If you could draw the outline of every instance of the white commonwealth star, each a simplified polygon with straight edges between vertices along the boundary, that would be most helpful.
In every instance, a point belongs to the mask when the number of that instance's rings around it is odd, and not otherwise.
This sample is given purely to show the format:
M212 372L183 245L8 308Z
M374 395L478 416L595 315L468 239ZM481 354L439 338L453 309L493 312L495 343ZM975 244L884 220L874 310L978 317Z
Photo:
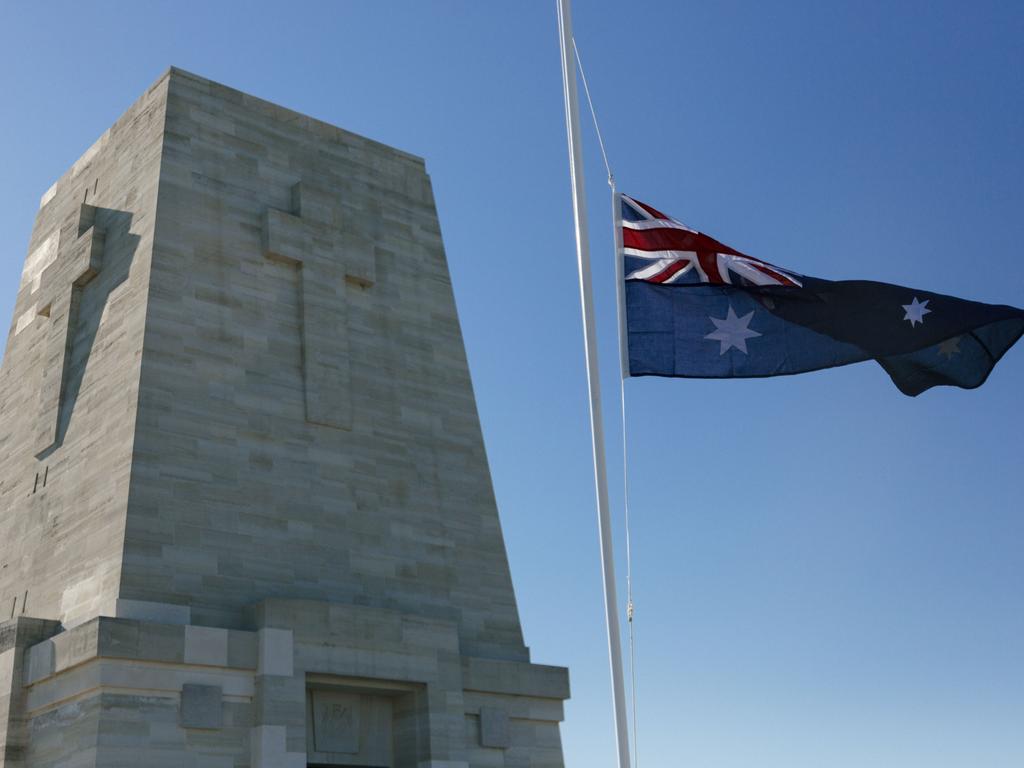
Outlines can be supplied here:
M716 330L706 335L705 339L717 340L721 343L720 356L733 347L747 355L746 339L761 336L761 333L749 329L748 325L754 313L753 310L742 317L737 317L730 303L726 319L708 318L716 325Z
M923 323L924 315L932 312L927 307L929 300L919 302L915 295L910 305L901 305L905 312L905 316L903 319L911 322L912 327L919 323Z

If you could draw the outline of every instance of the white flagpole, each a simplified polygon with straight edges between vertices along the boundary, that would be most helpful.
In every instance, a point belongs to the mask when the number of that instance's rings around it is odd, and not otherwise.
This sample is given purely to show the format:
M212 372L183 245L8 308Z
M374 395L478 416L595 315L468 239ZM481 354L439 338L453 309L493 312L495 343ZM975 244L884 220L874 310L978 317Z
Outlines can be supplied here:
M619 768L630 768L628 724L623 677L620 631L615 579L607 483L605 447L593 302L586 206L578 107L575 58L573 47L570 0L558 0L559 21L563 80L578 261L592 433L592 441L607 626Z

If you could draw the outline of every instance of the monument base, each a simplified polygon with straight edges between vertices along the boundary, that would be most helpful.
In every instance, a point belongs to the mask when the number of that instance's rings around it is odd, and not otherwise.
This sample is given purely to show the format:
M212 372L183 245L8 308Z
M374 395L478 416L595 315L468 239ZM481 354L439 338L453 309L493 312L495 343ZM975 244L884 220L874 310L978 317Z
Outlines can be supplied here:
M103 616L60 633L57 623L23 618L0 624L0 673L0 701L8 703L7 719L0 703L0 726L8 735L1 768L171 767L218 768L305 768L309 766L360 766L364 768L470 768L474 766L562 766L559 726L569 691L567 669L526 663L461 656L456 624L387 610L315 601L272 599L250 610L250 630L239 630Z

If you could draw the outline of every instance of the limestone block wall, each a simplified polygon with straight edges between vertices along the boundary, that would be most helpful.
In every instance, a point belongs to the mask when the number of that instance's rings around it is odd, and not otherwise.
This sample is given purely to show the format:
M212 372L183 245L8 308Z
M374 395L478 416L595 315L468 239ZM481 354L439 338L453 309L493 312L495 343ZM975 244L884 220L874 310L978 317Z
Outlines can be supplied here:
M451 621L458 626L464 654L527 659L429 179L420 159L181 71L170 71L165 134L120 595L121 599L190 605L193 623L239 627L244 607L267 597L307 598L401 610Z
M103 618L91 621L32 647L27 654L25 718L28 722L28 745L25 751L25 765L35 768L70 768L80 766L182 768L230 768L250 765L250 738L253 716L253 676L257 660L255 634ZM196 688L216 691L215 699L198 720L190 720L190 699Z
M32 233L0 373L0 621L22 615L58 619L70 625L103 611L113 612L118 590L141 358L167 90L167 77L161 79L108 130L43 197Z
M251 630L232 630L105 618L96 619L23 649L25 764L35 768L80 767L303 768L308 764L421 766L444 765L459 768L559 768L563 765L558 727L569 690L566 670L521 662L462 657L456 624L392 611L312 601L269 600L247 612ZM390 701L388 716L365 730L361 755L343 754L348 747L314 733L312 695L348 691L372 692ZM334 738L345 740L346 732L340 728Z
M59 631L58 622L19 617L0 623L0 768L26 768L25 757L29 741L26 710L25 668L28 649Z
M43 196L0 374L0 767L183 766L198 768L296 768L309 764L537 768L562 766L558 726L569 690L567 670L531 664L520 624L429 178L421 159L172 68Z

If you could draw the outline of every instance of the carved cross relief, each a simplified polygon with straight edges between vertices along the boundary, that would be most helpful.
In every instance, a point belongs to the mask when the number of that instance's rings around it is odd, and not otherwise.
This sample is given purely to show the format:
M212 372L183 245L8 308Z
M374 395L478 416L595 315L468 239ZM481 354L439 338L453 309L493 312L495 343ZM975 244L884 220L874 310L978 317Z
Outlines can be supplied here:
M304 182L299 182L292 187L292 214L268 208L264 216L264 252L266 257L295 266L298 272L301 314L302 356L306 421L340 429L350 429L352 424L351 372L350 346L347 317L346 284L367 288L377 282L373 241L362 233L365 228L336 203L335 196Z
M42 339L42 380L38 395L38 419L34 452L39 456L57 442L59 422L66 381L72 341L76 329L80 290L95 277L101 267L105 235L94 226L96 207L83 203L61 224L55 256L46 263L37 265L38 271L29 276L34 282L35 305L38 315L48 319Z

